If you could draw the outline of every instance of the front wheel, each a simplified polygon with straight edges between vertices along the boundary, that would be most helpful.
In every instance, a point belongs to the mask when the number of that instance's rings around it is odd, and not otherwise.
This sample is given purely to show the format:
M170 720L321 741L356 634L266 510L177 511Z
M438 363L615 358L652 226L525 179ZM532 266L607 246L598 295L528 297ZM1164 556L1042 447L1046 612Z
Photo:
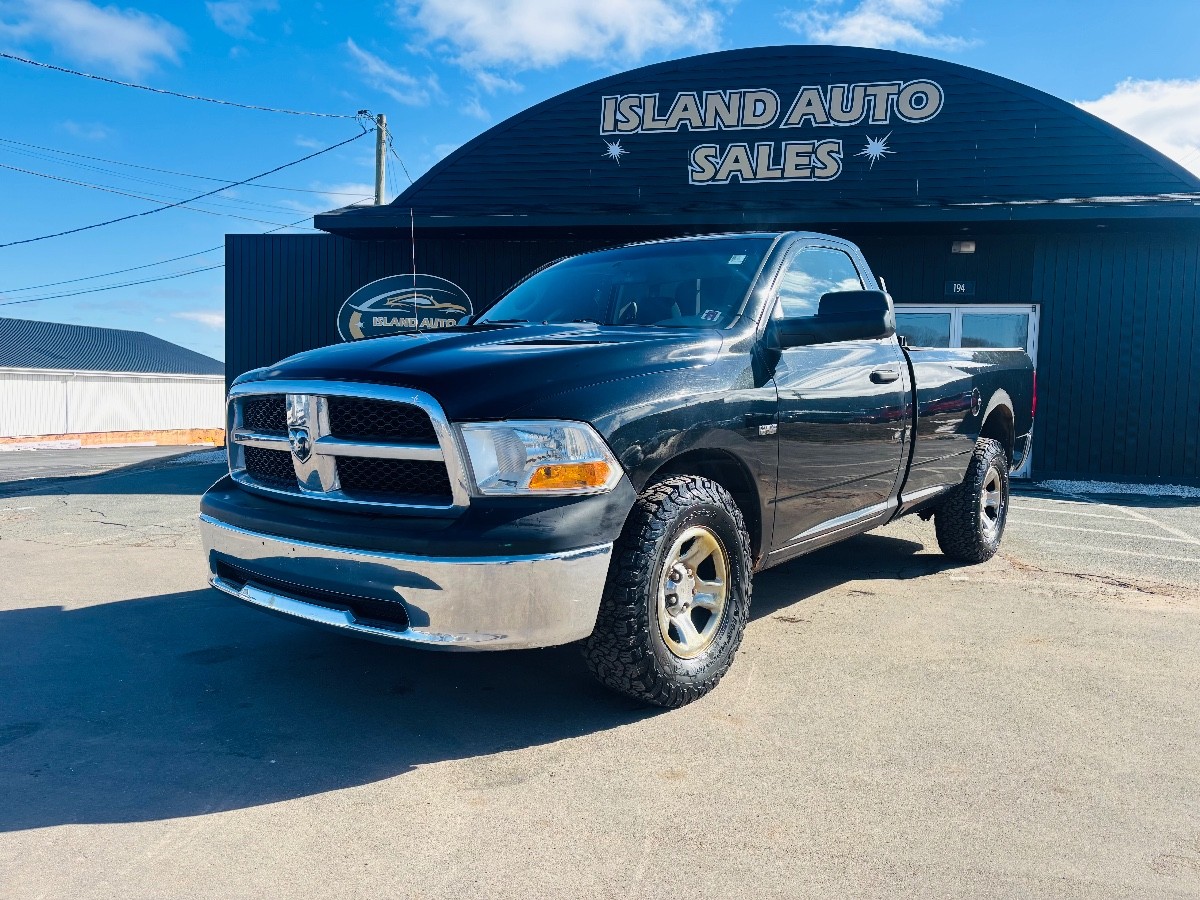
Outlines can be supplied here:
M606 686L643 702L673 708L687 704L712 690L730 667L746 625L751 594L749 537L741 512L728 492L716 482L696 476L672 476L651 485L640 495L616 547L595 630L585 644L585 659L593 674Z
M991 558L998 550L1006 523L1009 505L1009 467L1005 450L996 440L980 438L976 445L963 482L936 508L934 515L937 541L944 554L951 558L970 563L981 563Z

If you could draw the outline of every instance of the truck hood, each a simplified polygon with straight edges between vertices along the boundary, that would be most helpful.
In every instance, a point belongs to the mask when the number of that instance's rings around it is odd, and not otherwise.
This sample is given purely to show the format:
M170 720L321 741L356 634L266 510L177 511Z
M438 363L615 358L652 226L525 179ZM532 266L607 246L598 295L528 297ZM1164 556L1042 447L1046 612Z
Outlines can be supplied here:
M330 346L292 356L272 366L245 373L236 382L282 379L304 379L363 382L409 387L424 391L439 401L450 419L497 419L553 395L617 379L626 381L621 398L635 403L639 392L636 378L667 370L707 366L717 358L723 339L717 330L611 327L582 323L568 325L504 324L469 326L419 334L405 334ZM559 414L570 418L569 409Z

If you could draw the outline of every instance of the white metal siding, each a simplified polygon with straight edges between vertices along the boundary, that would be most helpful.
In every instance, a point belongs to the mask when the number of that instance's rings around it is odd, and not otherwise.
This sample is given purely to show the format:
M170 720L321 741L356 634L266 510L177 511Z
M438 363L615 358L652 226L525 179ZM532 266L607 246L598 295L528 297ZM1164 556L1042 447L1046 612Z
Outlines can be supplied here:
M65 433L66 394L64 377L60 375L16 374L0 374L0 437Z
M4 373L0 371L0 437L126 431L224 427L224 382L222 378L120 375Z

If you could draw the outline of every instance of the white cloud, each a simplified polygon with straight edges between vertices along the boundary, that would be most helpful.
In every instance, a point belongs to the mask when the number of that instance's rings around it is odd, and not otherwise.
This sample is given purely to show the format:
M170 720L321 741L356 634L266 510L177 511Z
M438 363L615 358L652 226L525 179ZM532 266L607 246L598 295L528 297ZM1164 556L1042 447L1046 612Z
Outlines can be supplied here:
M486 122L492 119L491 113L482 105L480 98L472 93L463 103L460 107L460 112L465 115Z
M957 0L862 0L846 10L840 0L815 3L810 9L787 11L782 17L785 25L817 43L884 48L903 46L929 49L958 50L970 46L972 42L959 37L936 33L934 29L939 25L947 8Z
M417 106L427 105L432 97L441 93L436 76L432 73L424 78L417 78L404 70L395 68L381 58L361 48L351 39L347 39L345 46L356 63L363 80L372 87L383 92L402 104Z
M194 321L212 329L223 330L225 325L225 314L223 310L213 311L195 310L197 311L181 311L171 314L176 318Z
M325 206L326 209L356 204L368 203L373 202L374 194L374 185L366 183L347 182L334 184L322 184L314 185L315 189L327 192L323 195L331 206Z
M66 120L59 127L68 134L89 141L98 141L105 140L113 135L113 129L100 123L89 123Z
M502 65L517 70L544 68L577 59L620 65L637 60L652 51L692 47L708 49L716 46L719 27L727 0L396 0L402 21L416 26L428 40L445 46L455 61L473 70Z
M162 61L179 63L179 51L186 46L186 36L182 31L162 18L130 8L121 8L112 5L101 7L86 0L17 0L0 4L0 13L6 17L0 23L0 33L18 41L45 41L65 56L80 63L94 64L128 77L136 77L153 69Z
M279 9L277 0L210 0L204 5L217 28L237 39L259 39L251 30L255 16L260 12L272 12Z
M308 185L308 189L318 192L302 199L287 199L278 202L306 215L312 215L351 205L371 204L374 198L374 183L362 183L356 182L334 183L313 182ZM373 157L370 166L374 167Z
M475 78L478 83L488 94L493 95L501 91L518 92L524 90L523 85L516 81L487 71L482 70L475 73Z
M1186 167L1195 174L1200 175L1200 80L1129 80L1120 83L1109 93L1094 101L1078 101L1077 106L1132 134Z

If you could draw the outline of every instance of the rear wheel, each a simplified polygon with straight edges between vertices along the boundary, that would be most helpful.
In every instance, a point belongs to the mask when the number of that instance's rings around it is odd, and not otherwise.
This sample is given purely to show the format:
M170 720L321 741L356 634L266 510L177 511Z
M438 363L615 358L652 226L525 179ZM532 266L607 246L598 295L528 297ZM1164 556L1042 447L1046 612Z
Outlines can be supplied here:
M976 444L964 481L935 509L934 518L938 543L944 554L951 558L965 562L976 563L987 561L997 552L1002 538L1009 507L1009 467L1004 448L995 440L981 438Z
M585 644L585 658L593 674L605 685L632 698L663 707L679 707L700 697L716 686L731 664L742 637L748 614L751 592L749 537L740 511L728 492L714 481L696 476L671 476L648 487L638 499L614 551L614 560L594 632Z

